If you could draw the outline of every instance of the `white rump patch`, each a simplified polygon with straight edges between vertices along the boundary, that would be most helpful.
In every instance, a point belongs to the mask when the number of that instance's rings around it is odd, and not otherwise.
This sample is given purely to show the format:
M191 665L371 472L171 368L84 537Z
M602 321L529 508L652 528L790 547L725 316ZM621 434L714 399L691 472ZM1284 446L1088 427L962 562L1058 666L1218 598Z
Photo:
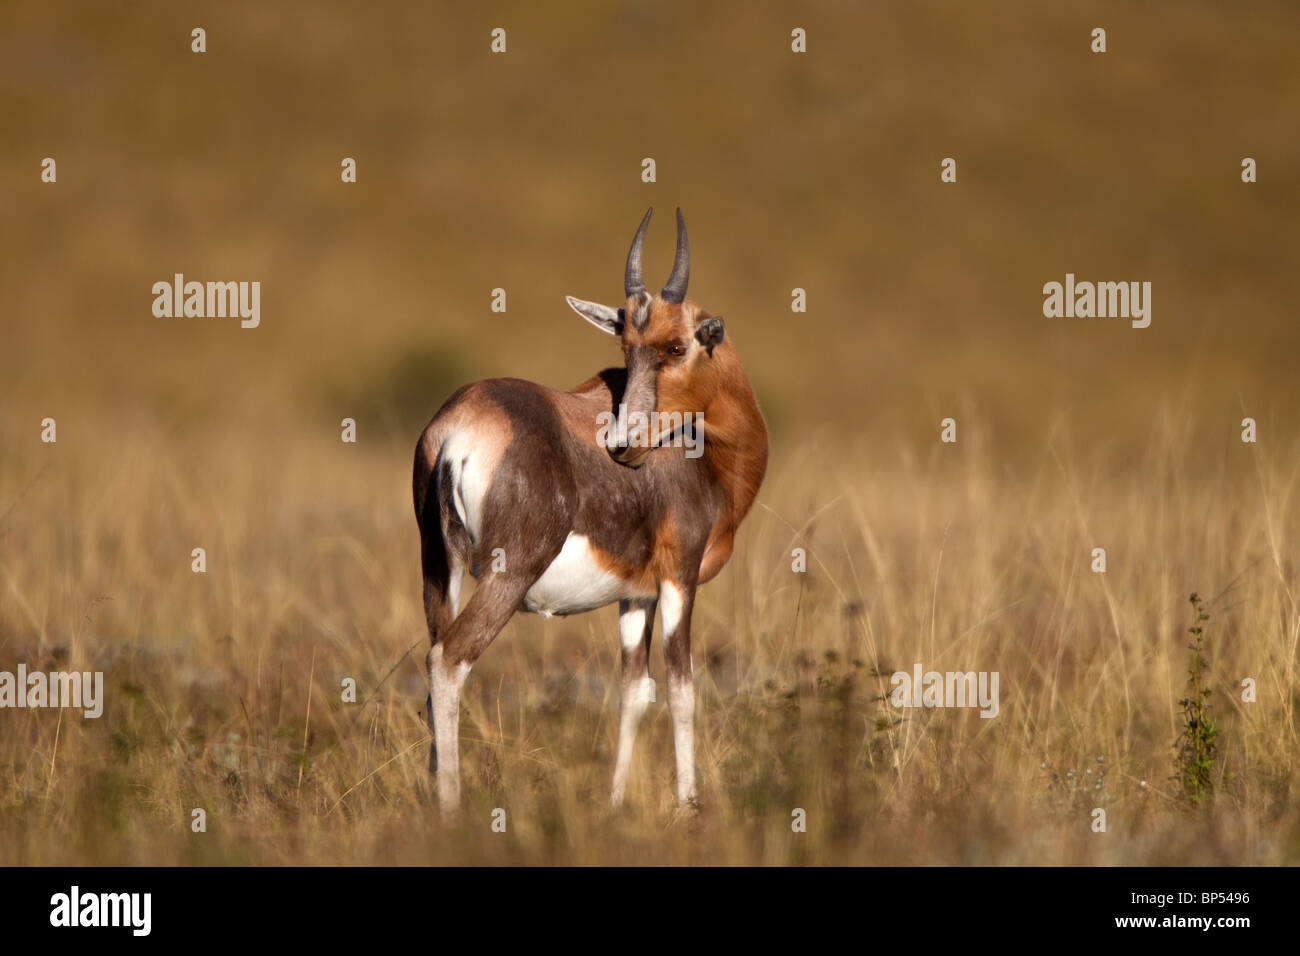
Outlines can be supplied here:
M491 480L492 464L485 460L491 457L475 447L472 432L462 428L455 431L443 444L441 454L450 463L453 505L462 523L476 543L480 539L483 501Z

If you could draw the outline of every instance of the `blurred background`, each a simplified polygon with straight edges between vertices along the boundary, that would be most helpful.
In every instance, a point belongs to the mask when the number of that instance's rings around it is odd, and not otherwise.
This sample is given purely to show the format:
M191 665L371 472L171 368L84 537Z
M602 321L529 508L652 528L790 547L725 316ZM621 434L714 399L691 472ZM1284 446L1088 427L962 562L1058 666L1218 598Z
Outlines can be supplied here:
M1222 437L1245 408L1274 436L1293 433L1297 223L1296 45L1300 14L1294 4L1189 2L1165 18L1123 3L813 3L794 13L755 4L594 3L569 6L562 17L538 5L311 4L6 4L0 35L4 435L12 443L36 415L149 416L181 430L235 421L249 431L328 426L348 410L407 445L453 386L472 376L515 375L566 388L617 359L616 348L565 308L563 294L617 302L627 244L645 207L658 207L647 250L649 282L666 277L672 251L672 207L684 207L694 250L691 296L727 320L780 441L818 427L872 441L897 432L929 445L943 415L976 416L1003 455L1039 455L1056 414L1107 446L1139 445L1155 408L1197 406L1203 436ZM153 318L151 285L178 272L196 280L261 280L262 327L243 331L230 321ZM1153 325L1137 331L1121 320L1044 319L1041 286L1069 272L1081 279L1151 281ZM42 157L57 158L58 185L40 183ZM508 53L489 53L490 30L507 28ZM357 159L358 183L340 183L341 158ZM940 184L942 158L957 159L958 183ZM207 29L207 53L189 52L192 27ZM1258 160L1258 184L1240 182L1244 156ZM808 54L790 52L792 27L807 30ZM1094 26L1108 30L1108 53L1089 51ZM790 312L792 288L807 289L808 313ZM658 182L640 182L641 159L656 159ZM507 290L508 312L490 312L490 291Z
M0 862L928 862L1275 863L1300 861L1300 695L1297 684L1300 431L1296 351L1300 8L1290 2L1062 3L816 2L791 12L756 3L418 4L5 3L0 18L0 663L106 671L109 691L102 721L24 709L0 716ZM565 307L565 294L618 305L628 242L648 205L647 285L666 279L673 250L672 208L684 208L692 245L691 298L725 319L770 423L772 465L731 564L695 606L702 823L681 841L668 828L672 744L661 705L644 724L626 819L601 819L617 717L618 654L613 610L548 622L520 615L474 670L460 727L470 815L509 805L510 837L438 831L425 787L424 630L409 469L418 431L458 384L511 375L569 388L619 359L618 347ZM1186 691L1188 592L1211 597L1210 657L1223 738L1218 813L1194 825L1171 773ZM879 702L890 670L913 665L1002 672L999 720L948 712L901 716ZM1151 282L1151 321L1043 317L1043 285L1069 274L1085 280ZM193 281L260 281L262 320L154 317L152 285L178 273ZM1113 841L1093 837L1088 811L1111 808ZM791 838L790 806L810 809L809 839ZM189 810L212 813L211 840L192 839ZM1258 706L1237 702L1242 675L1259 679ZM958 445L939 444L940 419L958 420ZM357 445L339 442L341 418L357 419ZM792 547L809 549L808 574L791 572ZM1245 416L1258 421L1259 444L1240 443ZM361 700L339 701L342 678L356 678ZM1091 573L1096 546L1109 549L1109 573ZM207 549L207 574L190 573L193 547ZM39 442L45 417L57 419L57 445ZM1241 182L1242 158L1258 161L1258 183ZM57 184L40 182L43 158L57 160ZM957 160L957 183L939 181L943 158ZM339 181L344 157L357 160L357 183ZM790 52L793 28L806 30L807 54ZM790 311L792 289L806 289L807 313ZM506 29L507 53L489 51L495 27ZM191 53L193 28L205 28L207 53ZM1095 27L1107 30L1107 53L1090 51Z

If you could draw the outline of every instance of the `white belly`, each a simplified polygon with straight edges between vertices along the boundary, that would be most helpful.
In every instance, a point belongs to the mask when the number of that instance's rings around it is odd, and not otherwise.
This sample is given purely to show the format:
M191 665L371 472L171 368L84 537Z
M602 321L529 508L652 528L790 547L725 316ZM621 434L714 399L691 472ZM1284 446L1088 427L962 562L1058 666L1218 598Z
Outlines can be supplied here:
M606 570L597 562L586 537L569 533L560 553L525 596L524 605L526 609L548 617L557 614L573 614L596 609L630 595L630 589L625 581Z

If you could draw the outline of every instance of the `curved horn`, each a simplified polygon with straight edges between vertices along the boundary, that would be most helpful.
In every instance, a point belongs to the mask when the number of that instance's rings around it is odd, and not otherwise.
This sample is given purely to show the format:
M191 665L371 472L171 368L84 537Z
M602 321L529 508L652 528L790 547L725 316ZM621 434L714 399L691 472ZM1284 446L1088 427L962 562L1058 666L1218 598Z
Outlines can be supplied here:
M650 207L641 222L635 235L628 255L625 272L625 295L631 297L645 291L645 287L642 276L641 259L643 242L654 207Z
M668 281L660 294L664 301L673 304L679 304L684 300L689 279L690 257L688 239L683 217L680 208L677 208L677 244L674 265Z

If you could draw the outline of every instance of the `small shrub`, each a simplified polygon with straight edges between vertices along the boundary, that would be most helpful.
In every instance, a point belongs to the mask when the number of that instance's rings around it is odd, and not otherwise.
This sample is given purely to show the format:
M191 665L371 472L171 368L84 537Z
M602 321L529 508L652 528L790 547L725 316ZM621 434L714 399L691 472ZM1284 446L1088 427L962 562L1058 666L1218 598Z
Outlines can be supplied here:
M1209 704L1210 689L1204 681L1208 663L1205 656L1205 637L1204 626L1209 617L1198 594L1194 593L1189 597L1194 610L1194 625L1188 629L1193 639L1188 645L1191 655L1188 670L1188 695L1179 701L1182 710L1183 728L1175 745L1178 749L1175 775L1189 804L1194 807L1212 802L1214 793L1213 770L1217 748L1218 729Z

